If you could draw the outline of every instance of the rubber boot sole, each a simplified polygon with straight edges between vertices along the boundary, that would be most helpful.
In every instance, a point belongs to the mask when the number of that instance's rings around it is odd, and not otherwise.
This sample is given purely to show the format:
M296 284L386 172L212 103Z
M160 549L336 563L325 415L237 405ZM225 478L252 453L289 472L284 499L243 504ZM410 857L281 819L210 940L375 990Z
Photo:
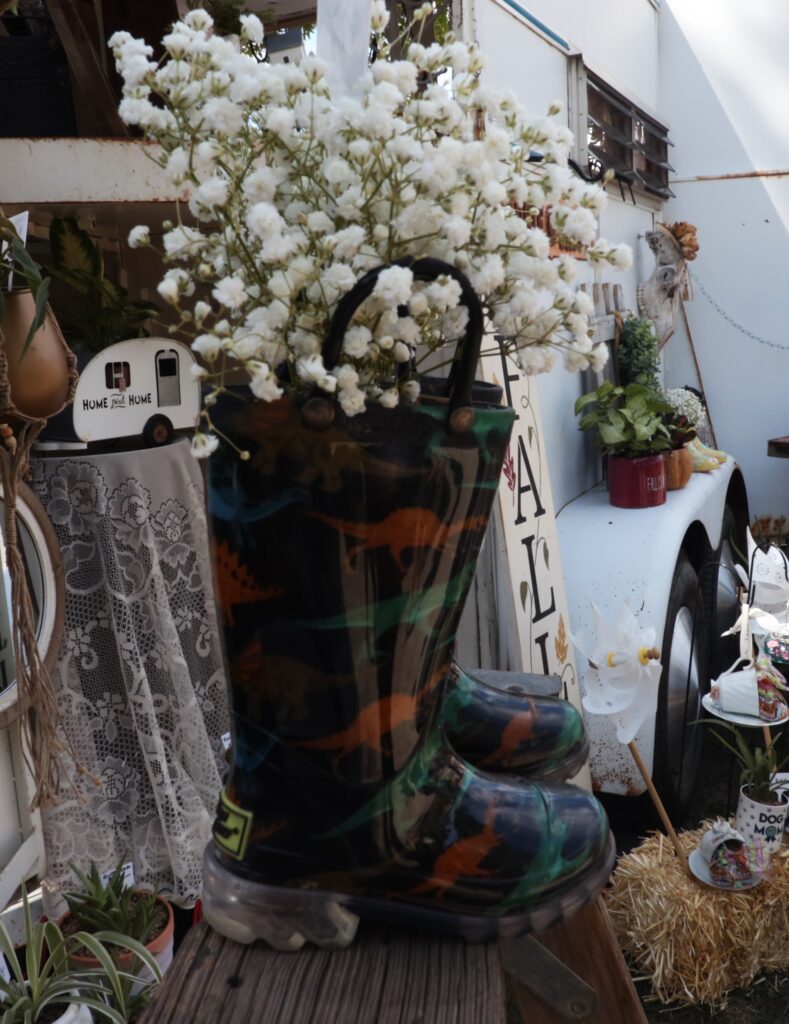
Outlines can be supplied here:
M213 843L209 843L204 856L204 888L202 903L204 917L217 932L234 941L247 944L260 939L279 951L297 951L308 941L324 949L344 949L353 941L360 918L390 925L456 935L471 943L513 937L534 931L541 931L574 914L596 897L610 877L616 855L614 840L611 836L605 858L593 871L525 911L498 917L461 914L394 899L379 899L268 885L246 879L229 870L222 862Z

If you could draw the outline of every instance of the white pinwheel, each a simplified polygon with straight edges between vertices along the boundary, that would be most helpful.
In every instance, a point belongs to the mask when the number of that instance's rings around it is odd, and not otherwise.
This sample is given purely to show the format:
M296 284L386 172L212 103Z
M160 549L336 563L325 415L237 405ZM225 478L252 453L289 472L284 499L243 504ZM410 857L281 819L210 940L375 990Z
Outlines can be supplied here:
M572 639L588 663L583 675L583 706L588 713L606 716L614 723L618 740L628 745L635 737L644 721L656 712L659 682L661 673L660 652L655 646L656 631L653 627L641 628L628 604L624 604L613 620L605 619L597 606L591 602L596 635L592 638L582 634Z

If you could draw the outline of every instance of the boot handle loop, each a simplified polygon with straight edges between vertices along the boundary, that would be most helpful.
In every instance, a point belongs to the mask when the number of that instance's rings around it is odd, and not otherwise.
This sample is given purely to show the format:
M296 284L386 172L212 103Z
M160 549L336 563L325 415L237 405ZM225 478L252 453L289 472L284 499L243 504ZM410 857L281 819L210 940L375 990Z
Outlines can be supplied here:
M464 433L471 429L475 418L470 397L482 342L484 320L481 302L466 276L452 265L432 257L418 258L408 257L395 261L392 265L410 268L416 280L433 281L445 275L457 281L461 288L461 303L466 306L469 315L465 333L458 346L448 379L449 399L449 413L448 426L451 433ZM356 310L372 293L379 275L389 265L384 265L366 273L340 300L330 321L323 347L322 355L325 367L331 371L339 360L345 333Z

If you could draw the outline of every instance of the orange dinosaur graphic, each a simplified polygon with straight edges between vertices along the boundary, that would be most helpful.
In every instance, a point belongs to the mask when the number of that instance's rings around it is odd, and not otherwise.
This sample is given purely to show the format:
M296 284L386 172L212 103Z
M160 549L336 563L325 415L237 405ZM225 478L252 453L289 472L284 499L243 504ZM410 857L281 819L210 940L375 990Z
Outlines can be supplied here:
M293 745L308 749L327 752L336 751L333 761L335 770L344 758L363 745L379 753L385 754L382 743L384 735L391 732L398 726L414 719L417 702L415 697L401 694L395 694L378 700L364 707L349 726L342 731L329 736L313 740L294 741Z
M333 766L336 770L341 761L363 745L378 753L390 754L383 746L383 737L402 724L413 720L420 705L447 674L447 665L442 665L431 676L418 696L395 694L380 699L364 707L346 729L326 737L312 740L294 741L292 745L324 752L336 752L333 758Z
M481 865L492 850L502 842L502 838L495 831L491 822L495 812L495 808L486 815L484 827L481 832L473 836L458 840L445 850L436 860L432 877L409 891L409 895L435 893L438 898L442 898L446 892L453 888L461 878L494 876L494 871L483 869Z
M253 577L246 566L239 561L238 554L230 549L226 542L221 542L215 546L214 559L219 603L225 620L230 626L234 625L233 610L234 606L244 603L256 603L272 599L285 593L282 589L274 587L264 588Z
M297 659L279 655L265 654L259 640L255 639L230 660L230 671L234 684L240 689L245 691L248 702L248 714L253 717L261 714L263 705L278 705L284 714L296 720L306 719L309 711L309 695L318 692L324 692L354 684L354 675L332 675L324 673Z
M522 742L530 739L536 718L534 708L528 710L520 712L514 715L502 731L498 747L480 762L480 767L484 767L489 764L508 764L510 755L514 754Z
M250 836L250 843L258 843L262 842L278 832L288 824L287 820L281 819L270 823L266 825L262 825L258 828L253 830Z
M415 507L395 510L383 520L377 523L345 521L328 515L316 512L308 513L333 529L360 542L348 553L351 560L361 552L383 547L388 548L399 569L405 571L402 556L406 550L424 548L438 549L446 545L449 540L471 530L484 530L488 521L487 516L472 516L462 521L445 524L432 510Z

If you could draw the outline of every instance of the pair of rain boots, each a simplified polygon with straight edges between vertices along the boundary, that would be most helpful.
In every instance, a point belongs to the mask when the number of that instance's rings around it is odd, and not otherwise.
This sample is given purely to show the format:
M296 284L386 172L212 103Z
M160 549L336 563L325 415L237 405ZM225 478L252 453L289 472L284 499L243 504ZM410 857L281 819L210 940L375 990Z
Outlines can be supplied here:
M373 402L362 415L348 417L323 396L256 402L242 389L223 394L211 412L216 428L249 456L242 460L224 444L208 461L207 487L218 601L222 615L233 715L233 757L204 864L203 909L211 926L243 943L261 938L278 949L297 949L307 940L331 949L349 944L362 917L484 940L546 927L592 900L608 879L615 852L605 814L593 796L562 781L576 771L585 753L581 720L571 705L492 689L454 668L455 637L500 479L515 413L501 404L501 389L473 380L484 324L480 305L462 274L435 259L409 262L415 276L430 280L443 273L459 281L470 318L460 357L447 382L423 380L420 401L388 410ZM377 272L370 272L340 303L324 347L324 364L334 366L352 312L373 289Z
M203 909L211 926L242 943L261 938L277 949L297 949L307 940L331 949L351 942L360 917L460 934L472 942L539 929L575 912L598 893L609 876L615 852L604 813L595 797L562 781L578 771L586 753L582 721L569 702L496 690L452 667L455 635L492 503L511 423L507 408L476 406L473 444L447 436L444 405L423 400L418 410L372 411L315 433L289 398L266 406L227 398L222 427L252 457L244 463L222 449L209 462L209 504L233 709L233 760L205 860ZM387 429L395 433L414 443L393 443Z

